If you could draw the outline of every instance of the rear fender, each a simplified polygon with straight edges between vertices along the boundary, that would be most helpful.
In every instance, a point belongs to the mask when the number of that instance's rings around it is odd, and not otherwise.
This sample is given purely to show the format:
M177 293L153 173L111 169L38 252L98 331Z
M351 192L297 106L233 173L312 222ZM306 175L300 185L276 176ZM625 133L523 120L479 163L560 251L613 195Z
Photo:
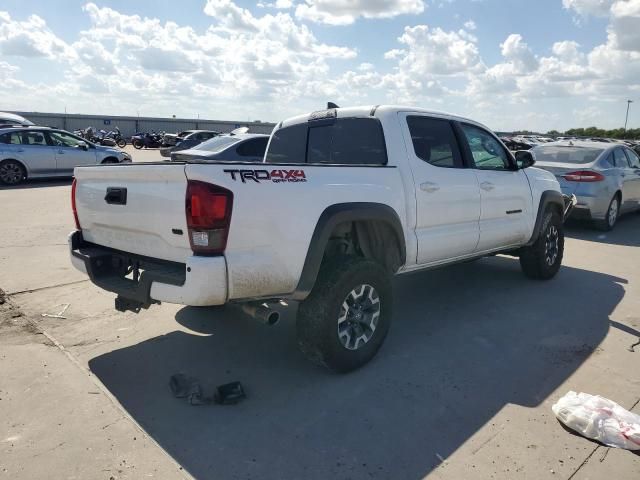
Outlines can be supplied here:
M293 296L294 300L302 300L306 298L313 288L321 265L326 247L332 233L337 225L348 222L372 220L385 222L391 228L395 235L400 251L400 260L402 264L406 264L406 248L403 228L397 213L389 206L382 204L357 202L359 203L336 204L329 207L323 212L318 221L311 240L299 282Z

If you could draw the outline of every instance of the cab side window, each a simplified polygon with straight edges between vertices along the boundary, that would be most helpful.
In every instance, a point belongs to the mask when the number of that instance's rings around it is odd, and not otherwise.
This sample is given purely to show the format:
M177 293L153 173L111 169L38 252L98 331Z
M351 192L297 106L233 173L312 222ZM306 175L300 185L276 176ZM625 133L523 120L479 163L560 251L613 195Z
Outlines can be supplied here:
M455 134L451 124L448 120L428 117L416 116L408 116L407 121L415 154L420 159L430 164L438 167L453 168L463 168L463 163L462 158Z
M497 139L481 128L472 125L464 124L460 124L469 146L473 161L476 169L487 170L511 170L513 169L510 157L504 148Z

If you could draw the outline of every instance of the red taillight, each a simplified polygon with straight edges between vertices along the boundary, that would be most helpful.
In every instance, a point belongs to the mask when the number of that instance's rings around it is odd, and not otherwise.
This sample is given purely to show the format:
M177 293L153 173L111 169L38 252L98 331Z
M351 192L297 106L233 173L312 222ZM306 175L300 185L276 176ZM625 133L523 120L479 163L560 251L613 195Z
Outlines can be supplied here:
M75 178L74 178L72 183L71 196L72 210L75 222L76 228L77 230L81 230L80 224L77 212L76 203L76 192L77 182Z
M568 173L563 175L563 178L568 181L579 182L597 182L605 180L604 176L598 172L585 170L586 171L577 171Z
M221 187L203 182L190 180L187 185L186 200L186 217L190 243L193 253L203 255L214 255L223 253L226 247L231 217L233 198L232 192Z

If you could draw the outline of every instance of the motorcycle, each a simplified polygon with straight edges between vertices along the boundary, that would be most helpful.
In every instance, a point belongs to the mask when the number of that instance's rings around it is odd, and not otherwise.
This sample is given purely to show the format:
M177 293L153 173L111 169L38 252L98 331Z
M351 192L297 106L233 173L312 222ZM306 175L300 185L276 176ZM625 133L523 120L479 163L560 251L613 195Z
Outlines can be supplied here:
M124 137L122 135L120 129L116 125L115 130L111 131L106 134L106 137L113 139L116 143L118 147L123 148L126 146L126 141Z
M142 133L132 136L131 140L133 147L137 149L148 148L158 148L162 145L162 141L164 132L158 134L152 131L151 133Z

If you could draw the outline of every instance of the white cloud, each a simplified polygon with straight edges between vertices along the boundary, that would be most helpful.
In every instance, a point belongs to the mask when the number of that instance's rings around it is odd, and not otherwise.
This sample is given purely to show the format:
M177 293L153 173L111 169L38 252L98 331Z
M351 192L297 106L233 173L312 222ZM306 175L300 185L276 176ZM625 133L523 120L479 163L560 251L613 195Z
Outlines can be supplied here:
M468 21L464 23L465 30L466 29L470 31L473 31L477 29L477 27L476 23L472 20L468 20Z
M616 1L611 8L611 20L609 28L609 34L611 42L620 50L640 52L640 0L628 0L626 1Z
M510 34L507 38L501 45L501 52L503 56L507 61L512 63L514 68L514 73L525 73L530 72L536 69L538 65L538 62L535 56L520 34Z
M611 7L615 0L562 0L563 6L566 9L572 10L576 13L582 16L586 16L590 15L597 16L608 16Z
M26 21L13 20L8 12L0 12L0 53L7 56L32 57L45 57L51 59L68 59L73 57L74 52L66 43L49 30L44 20L36 15L30 15Z
M304 0L304 2L297 5L295 12L296 17L314 22L335 25L348 25L354 23L358 17L369 18L389 18L404 14L418 14L423 12L426 8L423 0Z
M465 38L464 31L459 32L451 31L447 32L438 27L431 29L426 25L419 25L414 27L406 27L402 36L398 40L406 47L402 49L395 49L385 53L385 58L398 60L398 69L408 75L422 76L427 75L452 75L464 73L482 68L480 56L475 39Z

